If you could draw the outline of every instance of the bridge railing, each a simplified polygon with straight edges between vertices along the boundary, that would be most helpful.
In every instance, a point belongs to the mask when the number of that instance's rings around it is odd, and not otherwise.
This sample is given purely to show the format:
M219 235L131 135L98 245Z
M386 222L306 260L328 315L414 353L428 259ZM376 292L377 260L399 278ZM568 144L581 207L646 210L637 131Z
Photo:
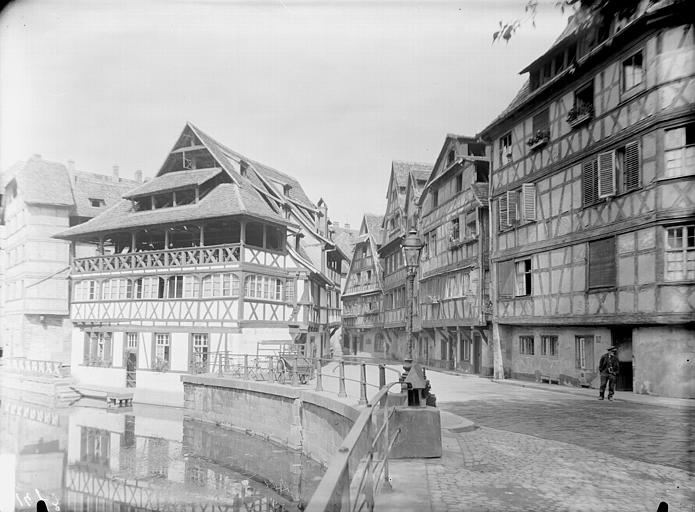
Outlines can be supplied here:
M3 358L2 363L2 367L7 371L24 375L34 375L50 377L67 377L70 373L70 366L59 361L26 359L28 358L16 357L18 358Z
M389 456L394 443L400 433L400 429L392 429L390 423L394 408L389 404L388 395L390 388L401 383L393 382L382 387L372 400L372 404L363 410L336 453L331 460L323 477L306 508L306 512L326 512L374 510L375 497L382 489L384 485L389 486Z
M297 386L313 384L315 391L335 391L340 398L346 398L348 387L354 388L357 384L359 391L358 405L368 405L368 388L378 392L386 383L386 372L396 373L395 378L400 377L400 372L381 363L355 360L349 361L306 357L300 354L261 355L239 354L221 351L210 355L206 372L222 377L231 377L240 379L272 382ZM349 376L345 373L355 374L351 367L359 367L359 376ZM332 380L324 390L324 379Z

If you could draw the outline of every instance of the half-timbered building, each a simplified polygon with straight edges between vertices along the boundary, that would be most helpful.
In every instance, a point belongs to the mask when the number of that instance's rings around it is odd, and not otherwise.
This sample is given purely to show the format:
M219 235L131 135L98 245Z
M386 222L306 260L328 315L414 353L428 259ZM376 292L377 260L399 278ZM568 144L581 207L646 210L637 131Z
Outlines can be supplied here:
M406 355L407 346L406 325L407 308L406 285L406 277L407 271L401 246L401 241L411 227L417 227L418 214L408 207L414 208L416 203L413 198L426 183L432 168L430 164L399 161L393 161L387 192L387 208L382 222L383 238L379 254L383 271L383 325L387 356L400 359ZM418 357L419 350L414 349L413 357ZM408 195L409 187L414 191ZM416 307L413 313L417 313Z
M695 32L686 1L644 1L634 2L609 2L600 10L571 18L568 26L552 47L523 70L530 78L506 110L481 133L492 145L492 256L496 297L494 322L498 325L504 362L513 377L583 385L597 385L598 360L609 346L616 345L621 366L619 389L683 397L695 397L695 374L692 355L695 351L695 179Z
M330 239L327 204L313 205L295 178L232 151L188 122L155 178L124 195L122 200L100 216L56 236L76 242L92 242L98 246L99 256L72 259L71 317L77 328L73 332L72 373L82 384L135 387L135 400L182 402L181 373L206 371L221 353L256 354L264 347L290 343L310 355L326 354L331 334L340 327L340 287L345 255Z
M377 356L385 356L385 345L382 331L383 323L382 301L383 297L383 278L378 253L383 238L382 227L383 217L372 214L365 214L360 225L359 237L355 246L342 298L343 327L344 346L351 355L361 352L367 352Z
M427 353L419 355L430 365L472 373L485 373L491 368L487 348L489 312L488 240L488 200L489 164L485 145L474 138L448 134L428 180L420 197L420 231L424 246L421 254L419 292L419 300L422 348Z

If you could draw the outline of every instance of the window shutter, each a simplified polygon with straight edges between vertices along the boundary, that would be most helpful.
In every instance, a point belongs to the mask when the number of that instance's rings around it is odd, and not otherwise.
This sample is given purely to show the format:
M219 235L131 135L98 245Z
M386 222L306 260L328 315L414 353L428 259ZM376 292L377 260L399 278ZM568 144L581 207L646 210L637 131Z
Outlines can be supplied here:
M608 286L614 286L616 282L616 278L615 237L595 241L589 243L589 288Z
M500 229L504 229L504 228L508 227L508 207L507 196L508 195L504 194L499 197L498 201L499 211L499 225Z
M508 217L508 223L510 226L516 224L518 220L518 199L519 195L518 191L507 191Z
M522 208L524 220L536 220L536 189L534 183L526 183L522 185Z
M498 270L499 296L503 298L510 298L514 296L514 260L509 260L498 263Z
M598 194L599 198L602 198L615 195L615 156L613 151L606 152L598 154L598 172L599 176L598 181Z
M640 155L639 144L636 140L626 145L625 150L625 175L624 182L626 191L636 189L640 184Z
M590 161L584 162L582 175L583 181L583 205L589 205L594 203L598 200L597 189L597 163L595 159Z

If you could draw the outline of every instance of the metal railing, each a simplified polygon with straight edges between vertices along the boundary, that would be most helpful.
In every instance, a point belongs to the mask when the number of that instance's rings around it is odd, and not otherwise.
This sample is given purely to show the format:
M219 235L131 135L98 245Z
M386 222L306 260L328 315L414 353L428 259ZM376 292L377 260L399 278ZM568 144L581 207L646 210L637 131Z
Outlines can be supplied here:
M209 355L206 372L221 377L230 377L239 379L272 382L296 386L309 385L312 380L315 391L335 391L340 398L347 398L347 383L356 383L359 387L359 405L366 405L370 403L367 392L367 388L379 390L386 384L386 372L390 371L400 377L399 371L377 362L337 360L324 358L311 358L295 353L272 355L260 355L238 354L220 351ZM367 367L376 367L378 371L378 382L368 382ZM359 378L346 377L346 366L359 366ZM324 390L324 381L326 379L334 379L337 386ZM326 371L326 365L335 364L331 371ZM195 373L203 373L199 367Z
M388 393L390 388L401 383L393 382L382 387L372 400L372 405L363 410L331 461L323 477L306 508L306 512L347 511L374 510L375 498L384 485L388 485L389 473L389 456L394 443L400 432L400 428L393 431L390 426L390 419L394 410L388 403Z

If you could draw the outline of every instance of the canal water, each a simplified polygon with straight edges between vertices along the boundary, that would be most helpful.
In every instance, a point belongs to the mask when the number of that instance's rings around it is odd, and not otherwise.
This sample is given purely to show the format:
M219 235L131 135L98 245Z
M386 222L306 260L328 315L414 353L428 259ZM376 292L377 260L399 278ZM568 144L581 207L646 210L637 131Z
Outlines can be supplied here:
M120 512L171 511L262 511L285 512L302 510L316 488L324 470L322 466L298 453L251 435L186 418L182 409L141 405L126 409L108 409L101 403L84 399L71 406L58 407L0 394L0 512L36 510L36 500L43 499L51 511Z

